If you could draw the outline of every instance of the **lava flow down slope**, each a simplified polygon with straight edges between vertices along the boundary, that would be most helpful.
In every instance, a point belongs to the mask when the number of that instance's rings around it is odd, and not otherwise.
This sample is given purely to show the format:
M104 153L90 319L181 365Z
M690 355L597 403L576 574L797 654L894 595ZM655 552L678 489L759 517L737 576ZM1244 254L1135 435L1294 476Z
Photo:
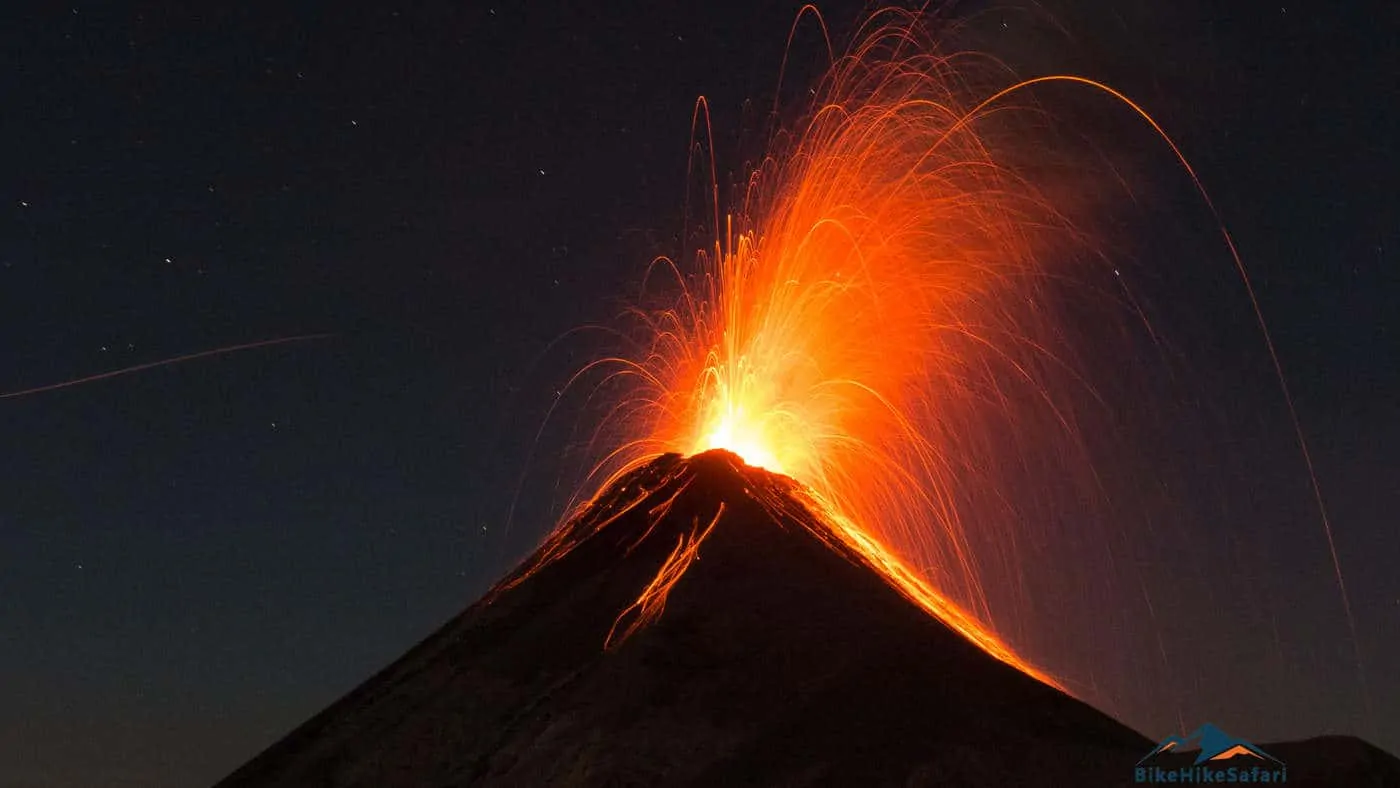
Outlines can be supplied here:
M488 595L392 665L227 778L220 786L707 785L851 785L1108 784L1120 782L1152 743L1116 721L986 652L921 608L802 502L797 484L717 450L686 459L669 454L617 480Z

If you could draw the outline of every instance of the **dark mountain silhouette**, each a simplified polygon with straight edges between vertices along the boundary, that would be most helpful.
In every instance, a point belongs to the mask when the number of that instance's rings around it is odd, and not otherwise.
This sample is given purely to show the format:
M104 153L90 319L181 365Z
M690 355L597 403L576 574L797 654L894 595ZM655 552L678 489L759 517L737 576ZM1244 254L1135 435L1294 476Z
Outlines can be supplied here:
M1267 743L1261 746L1288 766L1288 787L1295 788L1396 788L1400 785L1400 759L1358 738L1349 736L1324 736L1293 742Z
M906 599L801 505L790 480L745 466L733 454L710 452L687 460L669 454L619 480L493 591L384 670L225 779L219 788L310 787L740 785L1059 786L1131 784L1134 766L1153 743L1108 716L992 657ZM1396 761L1375 750L1363 767L1370 775Z

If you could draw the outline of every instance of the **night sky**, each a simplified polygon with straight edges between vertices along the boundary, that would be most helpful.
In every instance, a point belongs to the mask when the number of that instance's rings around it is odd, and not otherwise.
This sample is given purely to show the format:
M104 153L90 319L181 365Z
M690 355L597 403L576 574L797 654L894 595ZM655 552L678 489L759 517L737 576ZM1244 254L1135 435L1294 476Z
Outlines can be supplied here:
M282 5L279 11L190 11L185 4L102 4L5 11L0 23L0 394L256 340L326 333L324 338L232 353L0 401L0 785L176 787L211 783L395 657L476 598L537 541L572 491L565 472L582 459L566 431L533 441L556 390L592 348L585 342L550 344L575 326L611 319L654 254L680 254L692 105L703 93L713 106L722 168L736 169L756 127L748 100L767 107L797 3L639 4L607 9L556 2ZM1248 356L1249 364L1201 375L1226 411L1265 415L1240 427L1234 475L1209 481L1256 503L1250 533L1280 533L1267 586L1318 589L1280 613L1291 630L1329 641L1308 680L1306 715L1251 706L1249 694L1229 698L1231 732L1254 740L1345 731L1400 752L1400 527L1400 7L1393 3L1191 3L1099 3L1100 9L963 4L968 37L1027 76L1066 69L1109 82L1141 101L1176 138L1204 181L1248 265L1310 444L1356 616L1371 702L1365 712L1325 543L1285 412L1211 216L1152 136L1125 122L1099 143L1106 150L1151 150L1126 176L1144 207L1119 222L1113 246L1139 270L1212 270L1213 286L1167 276L1145 296L1189 316L1176 352L1204 360ZM789 78L800 85L820 68L820 46L800 36ZM1092 137L1108 104L1074 100L1064 110ZM1155 738L1178 710L1138 711L1130 721ZM824 3L835 33L849 32L860 5ZM1193 717L1224 706L1218 694L1182 700Z

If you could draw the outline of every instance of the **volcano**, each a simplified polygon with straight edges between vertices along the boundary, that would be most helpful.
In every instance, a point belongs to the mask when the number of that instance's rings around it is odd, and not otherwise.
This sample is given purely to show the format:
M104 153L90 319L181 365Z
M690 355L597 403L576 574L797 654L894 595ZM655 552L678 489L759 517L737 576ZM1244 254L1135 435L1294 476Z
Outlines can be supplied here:
M219 783L219 788L314 786L789 785L1053 786L1131 784L1133 766L1154 743L1090 706L990 655L911 601L802 502L791 479L747 466L733 454L715 450L691 458L666 455L616 480L487 595L395 662Z

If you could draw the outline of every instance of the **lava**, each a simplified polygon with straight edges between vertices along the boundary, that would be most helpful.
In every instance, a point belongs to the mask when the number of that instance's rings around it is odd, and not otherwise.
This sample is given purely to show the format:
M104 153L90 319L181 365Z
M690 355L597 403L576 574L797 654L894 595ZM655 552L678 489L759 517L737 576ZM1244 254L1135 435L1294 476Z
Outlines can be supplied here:
M667 594L697 557L700 545L723 517L725 507L722 501L715 514L703 531L699 530L699 522L695 523L695 532L679 536L676 547L668 557L655 577L642 592L636 601L619 615L605 641L605 647L611 647L622 642L632 634L660 616L664 609ZM654 524L662 515L652 511L651 520Z

